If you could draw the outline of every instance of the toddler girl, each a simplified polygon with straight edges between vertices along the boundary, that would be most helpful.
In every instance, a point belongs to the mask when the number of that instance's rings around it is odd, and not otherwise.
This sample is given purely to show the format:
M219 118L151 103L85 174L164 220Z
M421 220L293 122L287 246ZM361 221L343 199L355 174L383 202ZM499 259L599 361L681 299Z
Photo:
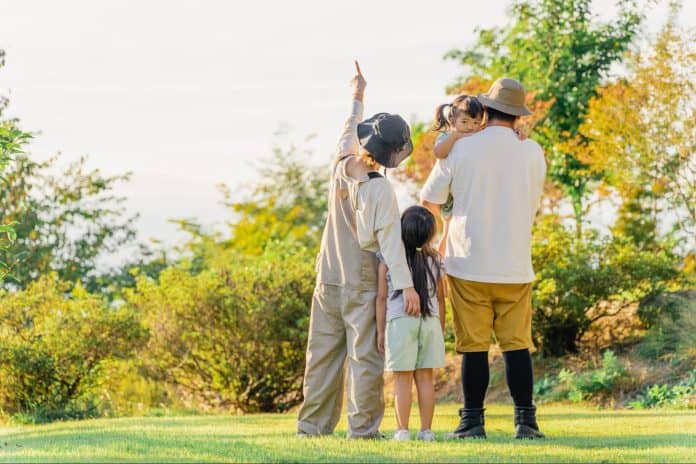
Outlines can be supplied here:
M380 263L378 270L378 292L376 305L378 348L385 356L385 370L394 372L395 405L398 428L393 438L401 441L410 440L409 425L412 382L415 378L421 422L420 432L416 435L418 440L433 441L435 437L431 429L435 403L433 369L445 366L444 328L445 324L445 313L442 264L439 255L430 245L436 231L435 218L431 212L420 206L412 206L404 211L401 217L402 238L414 286L420 298L421 316L408 316L405 312L402 292L393 289L389 271L378 252Z
M436 140L434 148L434 153L437 159L443 159L447 157L455 142L461 138L472 134L481 130L484 126L484 109L482 105L476 97L465 95L460 95L451 103L438 106L435 113L435 122L432 130L442 132Z

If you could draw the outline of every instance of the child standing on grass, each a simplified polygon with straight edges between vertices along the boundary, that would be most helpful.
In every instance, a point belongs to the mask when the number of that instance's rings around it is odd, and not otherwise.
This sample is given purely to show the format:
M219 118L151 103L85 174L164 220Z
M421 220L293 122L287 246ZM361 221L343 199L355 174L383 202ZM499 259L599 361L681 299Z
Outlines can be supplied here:
M431 429L435 400L433 369L444 367L445 361L444 331L445 327L445 313L442 263L439 254L430 246L437 228L434 215L422 206L412 206L404 211L401 218L402 237L414 286L420 298L420 316L408 316L405 311L402 292L393 288L390 273L379 252L378 284L376 307L378 343L378 350L385 355L385 370L394 372L395 404L398 428L392 439L402 441L410 440L409 423L412 383L415 378L421 422L421 427L416 439L426 441L433 441L435 436Z

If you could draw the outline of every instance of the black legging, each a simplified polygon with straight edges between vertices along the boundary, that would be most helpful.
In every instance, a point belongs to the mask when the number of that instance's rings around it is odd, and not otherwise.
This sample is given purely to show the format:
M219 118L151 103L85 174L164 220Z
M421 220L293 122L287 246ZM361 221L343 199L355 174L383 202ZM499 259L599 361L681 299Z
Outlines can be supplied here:
M507 384L515 405L519 407L532 407L533 378L532 360L528 349L503 352ZM482 408L490 377L488 361L488 352L471 352L463 354L461 370L463 391L464 395L465 408Z

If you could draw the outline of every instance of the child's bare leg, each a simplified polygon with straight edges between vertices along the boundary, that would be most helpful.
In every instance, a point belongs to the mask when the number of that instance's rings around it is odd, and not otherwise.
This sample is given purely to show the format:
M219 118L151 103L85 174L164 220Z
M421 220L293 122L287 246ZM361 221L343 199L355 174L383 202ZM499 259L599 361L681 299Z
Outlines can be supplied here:
M411 405L411 396L413 371L403 371L399 372L394 372L395 407L398 429L408 430Z
M416 384L422 431L431 429L435 403L435 393L433 377L433 369L427 368L429 369L417 369L414 375Z

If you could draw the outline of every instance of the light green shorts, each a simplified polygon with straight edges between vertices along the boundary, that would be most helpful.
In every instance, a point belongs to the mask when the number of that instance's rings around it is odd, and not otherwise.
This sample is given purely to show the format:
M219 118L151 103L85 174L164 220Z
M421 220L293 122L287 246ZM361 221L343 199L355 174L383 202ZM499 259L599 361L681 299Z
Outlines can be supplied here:
M439 318L431 316L425 319L419 317L403 316L391 320L387 323L385 338L385 371L412 371L418 369L445 367L445 349L444 340Z

